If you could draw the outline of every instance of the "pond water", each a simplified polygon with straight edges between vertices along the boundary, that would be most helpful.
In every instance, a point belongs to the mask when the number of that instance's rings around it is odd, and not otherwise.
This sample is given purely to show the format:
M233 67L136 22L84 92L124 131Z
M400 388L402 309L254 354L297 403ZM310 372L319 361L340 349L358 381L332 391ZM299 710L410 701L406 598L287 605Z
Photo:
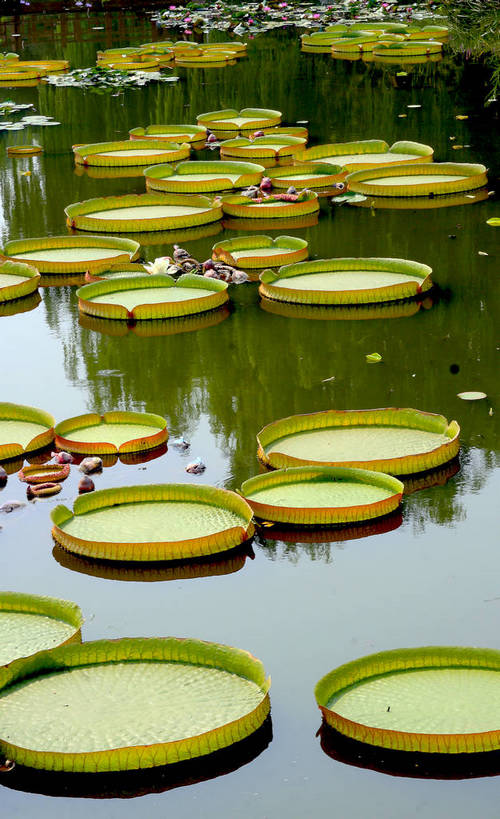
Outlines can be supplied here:
M49 513L56 503L73 503L79 474L75 468L58 496L1 516L0 562L1 588L58 596L79 602L85 615L84 638L169 635L198 637L246 648L261 659L271 676L273 740L256 758L231 773L202 782L122 801L57 798L1 787L3 812L10 817L137 817L298 817L443 817L498 816L498 780L487 777L455 781L394 777L331 760L315 735L321 721L312 690L318 678L337 665L378 650L424 645L475 645L499 648L500 562L495 514L500 490L498 360L498 233L485 222L500 211L492 196L478 203L463 197L458 206L409 209L335 206L323 198L318 225L264 231L306 237L312 256L394 256L431 264L439 296L407 311L320 313L337 317L322 321L271 313L260 308L256 283L231 288L232 310L203 322L152 323L151 333L79 318L74 286L50 286L41 290L42 301L30 311L0 317L1 399L45 408L59 420L88 411L143 410L166 416L171 438L183 435L192 445L186 453L174 448L145 464L119 462L94 478L97 488L137 483L192 482L235 488L258 471L255 434L268 422L290 414L334 408L413 407L457 419L462 428L460 462L438 472L433 487L417 480L403 502L402 517L321 537L318 543L271 536L254 541L255 558L214 565L193 578L188 572L126 570L120 575L53 550ZM1 144L39 140L45 153L32 159L1 156L1 240L64 234L64 207L93 196L144 192L143 174L94 176L74 166L72 144L127 138L129 129L154 123L195 123L197 113L229 107L259 106L283 110L286 124L308 120L312 144L366 139L413 140L433 145L436 160L485 163L492 190L498 182L500 155L494 106L484 109L487 75L483 68L450 58L401 70L401 66L332 60L328 54L301 54L296 30L270 32L249 42L247 58L228 68L173 69L182 81L114 94L46 86L0 90L0 99L34 103L37 113L54 117L61 126L0 135ZM98 16L32 17L4 26L2 50L18 47L29 58L68 58L73 68L93 65L97 48L144 43L161 35L147 17L124 12ZM151 233L141 239L146 260L172 252L172 235ZM211 225L203 238L178 237L196 258L207 259L219 227ZM13 474L0 494L0 501L25 498L25 486ZM488 400L463 403L455 395L464 390L483 390ZM198 456L208 465L203 476L189 476L184 467ZM380 352L381 364L366 364L366 354ZM216 159L218 154L202 150L196 158ZM227 229L218 239L239 235Z

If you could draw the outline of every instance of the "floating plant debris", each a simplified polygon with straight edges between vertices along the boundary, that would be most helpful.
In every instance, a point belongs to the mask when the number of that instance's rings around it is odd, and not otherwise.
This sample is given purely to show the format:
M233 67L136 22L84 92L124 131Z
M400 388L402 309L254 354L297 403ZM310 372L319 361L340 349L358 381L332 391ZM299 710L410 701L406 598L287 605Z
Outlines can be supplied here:
M44 78L45 82L59 87L66 86L91 89L99 92L114 91L125 88L140 88L152 82L169 83L176 83L180 77L169 75L165 75L158 71L150 71L138 70L130 71L101 67L74 70L64 75L51 75Z
M193 484L165 484L153 486L136 486L99 490L89 496L81 496L74 502L73 513L66 506L57 506L52 513L54 539L63 547L78 554L107 560L148 561L188 559L214 554L232 549L253 536L252 511L246 502L233 492L205 485Z
M460 428L456 421L448 422L445 417L412 409L385 408L369 410L330 410L284 418L267 425L257 435L259 460L267 466L278 468L305 465L348 466L371 469L396 475L419 472L439 466L455 457L459 450L459 438Z
M81 638L80 630L83 623L82 611L75 603L55 598L8 591L0 591L0 667L22 657L27 657L41 650L58 647L71 642L79 642ZM4 672L0 669L0 675Z
M70 472L70 463L60 464L43 464L25 465L18 474L19 480L31 484L42 484L46 482L60 482L66 479Z

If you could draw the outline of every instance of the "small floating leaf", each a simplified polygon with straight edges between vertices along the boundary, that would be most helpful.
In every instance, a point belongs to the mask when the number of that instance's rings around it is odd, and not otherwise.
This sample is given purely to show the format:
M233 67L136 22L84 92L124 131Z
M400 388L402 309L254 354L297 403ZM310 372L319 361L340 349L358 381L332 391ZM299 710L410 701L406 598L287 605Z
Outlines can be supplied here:
M486 225L487 224L491 226L495 226L500 227L500 217L492 217L486 221Z
M468 119L468 115L456 115L455 118L457 120L466 120Z
M366 356L366 361L369 363L377 363L381 361L382 357L379 353L375 352L376 353L368 354Z
M347 203L352 204L364 201L368 198L361 194L349 192L344 194L333 197L331 201L335 204L340 204Z
M478 251L478 255L483 256L487 256L490 255L486 252L482 251Z
M461 398L462 400L471 401L479 400L487 398L487 394L481 391L466 391L457 394L457 397Z

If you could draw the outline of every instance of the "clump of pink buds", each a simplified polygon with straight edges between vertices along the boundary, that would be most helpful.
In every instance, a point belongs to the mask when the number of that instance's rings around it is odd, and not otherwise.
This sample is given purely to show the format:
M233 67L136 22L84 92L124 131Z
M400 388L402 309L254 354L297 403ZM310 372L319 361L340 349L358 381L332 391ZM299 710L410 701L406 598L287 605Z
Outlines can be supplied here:
M268 177L263 177L260 183L260 190L264 192L270 192L272 189L272 183L270 178Z

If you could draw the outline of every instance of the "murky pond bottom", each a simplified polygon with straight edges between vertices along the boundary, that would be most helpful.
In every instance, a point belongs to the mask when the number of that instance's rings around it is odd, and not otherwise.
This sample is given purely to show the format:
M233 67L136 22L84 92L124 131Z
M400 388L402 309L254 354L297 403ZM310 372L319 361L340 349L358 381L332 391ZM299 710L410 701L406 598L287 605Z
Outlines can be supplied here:
M257 283L230 288L233 310L222 323L174 335L107 334L79 323L75 288L62 284L41 289L42 302L29 312L0 316L0 378L2 399L42 407L60 420L89 411L117 409L156 412L166 417L170 435L169 451L154 460L108 467L94 478L97 489L138 483L193 482L235 488L258 471L255 434L266 424L280 417L330 408L413 407L458 419L463 431L459 473L436 474L403 500L402 517L381 528L327 532L323 537L267 531L253 541L254 557L193 571L91 569L59 554L51 539L50 512L57 502L72 506L80 473L74 467L60 494L0 516L0 568L2 588L63 597L80 603L85 615L84 638L175 635L214 640L247 649L260 658L272 677L271 699L274 738L267 748L232 772L136 799L90 801L66 793L58 798L1 787L4 815L43 819L150 815L154 817L322 817L333 813L347 817L497 817L498 779L446 781L392 777L329 759L315 735L321 719L312 694L316 681L332 667L378 650L427 644L499 646L500 564L495 516L500 486L499 448L498 340L493 306L498 305L498 236L485 220L499 214L494 197L440 209L352 208L324 199L317 225L275 229L270 219L262 233L307 238L312 259L343 256L408 258L433 266L437 291L418 311L392 319L382 306L365 320L321 320L268 313L259 306ZM64 207L87 198L145 192L144 178L95 178L75 172L71 145L127 138L129 129L154 123L195 123L197 114L224 108L267 107L283 111L284 124L309 121L310 145L366 139L413 140L433 145L436 160L485 163L494 189L500 166L494 107L483 108L487 76L482 67L452 58L446 46L442 62L403 67L331 60L330 55L301 53L297 31L273 31L248 42L248 58L226 68L174 68L181 81L112 95L43 85L1 90L0 98L35 104L36 113L54 117L62 126L0 134L1 145L39 141L45 152L32 158L1 157L2 240L66 233ZM19 20L4 25L2 51L18 46L28 58L68 58L73 68L94 65L96 50L151 41L159 34L147 15L109 13ZM163 231L140 251L147 260L172 253L172 238ZM182 242L196 259L208 259L215 237L210 232ZM26 488L13 473L0 493L0 502L25 499ZM461 402L455 394L472 388L488 393L487 401ZM184 467L198 456L208 465L203 476L188 475ZM223 239L252 232L251 226L220 232ZM191 444L185 452L171 445L180 434ZM382 363L369 366L365 356L377 351ZM203 150L195 158L216 160L218 153ZM211 39L226 39L225 33L210 32Z

